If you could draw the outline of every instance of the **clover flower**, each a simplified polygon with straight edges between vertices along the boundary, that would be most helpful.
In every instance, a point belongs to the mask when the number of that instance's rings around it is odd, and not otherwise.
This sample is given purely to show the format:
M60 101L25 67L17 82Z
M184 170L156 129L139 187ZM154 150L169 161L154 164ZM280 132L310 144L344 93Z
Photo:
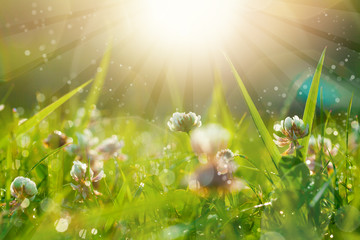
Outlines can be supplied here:
M234 161L234 155L231 150L227 149L217 152L215 160L211 161L204 165L201 165L190 178L189 185L189 189L195 191L200 191L200 193L205 193L209 190L228 191L237 191L242 189L243 185L241 181L237 178L233 176L234 172L236 171L237 167Z
M104 158L110 158L118 155L120 149L124 146L124 142L123 141L119 141L117 136L115 135L114 135L111 137L106 139L96 148L97 152L98 152L105 155L106 157Z
M92 148L98 144L99 140L98 138L93 136L92 132L89 130L87 129L82 133L77 132L76 134L77 138L77 144L72 144L66 147L65 150L71 155L77 155L82 156L85 152L86 154L88 150Z
M234 161L234 156L233 152L229 149L226 149L219 151L216 156L216 162L218 174L220 173L221 174L231 173L235 171L237 167Z
M81 162L77 160L73 162L72 170L71 168L70 174L74 180L78 183L77 185L70 183L71 187L75 190L79 192L82 198L85 199L89 196L91 195L91 184L100 181L105 175L103 171L101 170L99 174L97 174L94 178L94 172L93 172L90 167L90 180L88 176L87 164ZM95 195L99 195L102 193L100 193L95 190L93 190Z
M87 164L81 162L77 160L73 162L73 165L71 170L70 173L71 176L76 182L85 181L87 174ZM90 173L91 179L93 176L93 172L90 168Z
M306 159L306 163L308 167L312 174L315 172L316 157L319 152L321 148L322 143L323 141L323 151L326 157L333 157L337 155L340 145L336 143L333 147L331 140L320 135L318 135L317 139L312 135L310 138L309 143L308 154ZM329 162L327 166L327 168L329 173L333 171L333 166L331 162Z
M228 143L230 139L230 133L226 129L221 126L217 124L210 124L200 128L194 130L191 135L191 145L195 153L199 156L205 156L209 159L213 159L217 153L219 151L227 148Z
M33 200L38 192L36 185L33 181L28 178L27 178L20 176L14 179L10 186L11 195L15 197L18 200L23 200L27 198L28 199Z
M195 113L191 112L187 113L183 113L175 112L168 122L169 129L172 131L179 131L188 133L189 132L195 128L200 127L202 123L201 122L201 117L199 114L198 117Z
M63 133L61 131L57 131L57 130L48 135L48 136L43 142L46 147L52 149L56 149L66 144L68 140L67 136Z
M295 115L293 118L288 117L284 120L282 120L280 124L275 124L274 126L274 130L282 133L283 137L280 137L275 134L273 134L275 138L274 142L277 146L282 147L289 145L289 148L283 153L287 154L291 154L296 150L294 149L299 149L303 147L299 144L298 139L304 138L304 137L308 135L309 129L309 125L305 125L302 119Z

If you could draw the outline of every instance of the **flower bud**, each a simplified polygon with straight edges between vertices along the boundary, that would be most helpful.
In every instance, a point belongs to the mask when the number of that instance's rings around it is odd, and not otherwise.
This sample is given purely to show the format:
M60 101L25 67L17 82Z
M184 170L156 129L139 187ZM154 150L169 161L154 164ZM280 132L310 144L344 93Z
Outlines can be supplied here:
M18 199L22 199L29 198L30 200L34 199L36 194L38 193L36 185L33 181L28 178L23 177L19 176L21 177L16 177L11 184L10 189L12 197L13 196Z
M46 147L51 149L55 149L60 147L66 144L67 140L67 139L66 135L59 131L54 131L53 133L49 134L47 138L43 142Z

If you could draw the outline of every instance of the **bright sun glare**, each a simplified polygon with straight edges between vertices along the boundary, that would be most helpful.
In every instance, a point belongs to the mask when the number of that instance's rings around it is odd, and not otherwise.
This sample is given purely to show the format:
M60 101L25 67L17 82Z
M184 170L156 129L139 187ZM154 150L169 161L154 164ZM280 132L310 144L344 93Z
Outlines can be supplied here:
M232 13L232 0L147 0L148 17L147 22L149 31L158 38L166 42L184 42L208 44L216 41L229 31L229 24Z

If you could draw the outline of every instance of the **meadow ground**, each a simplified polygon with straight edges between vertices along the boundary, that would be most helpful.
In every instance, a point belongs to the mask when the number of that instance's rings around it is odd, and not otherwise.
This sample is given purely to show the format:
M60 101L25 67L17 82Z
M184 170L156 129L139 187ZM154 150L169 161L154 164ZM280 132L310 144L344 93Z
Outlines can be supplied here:
M40 102L33 115L25 119L14 109L9 109L5 99L1 103L2 127L0 145L1 176L0 180L1 194L0 238L7 239L170 239L359 239L360 211L359 176L360 130L358 120L351 112L351 101L340 116L333 116L322 104L322 91L319 87L321 70L325 54L325 50L314 75L305 109L296 116L289 116L276 122L264 123L236 70L228 60L249 110L241 119L235 119L229 111L221 89L215 89L213 103L205 117L194 113L178 113L163 119L163 125L137 117L121 116L110 118L104 117L95 107L105 76L99 72L92 82L85 83L47 106L42 106ZM91 84L85 104L73 100L78 97L75 93ZM106 53L101 67L105 69L109 59ZM320 108L316 112L316 102L320 103Z

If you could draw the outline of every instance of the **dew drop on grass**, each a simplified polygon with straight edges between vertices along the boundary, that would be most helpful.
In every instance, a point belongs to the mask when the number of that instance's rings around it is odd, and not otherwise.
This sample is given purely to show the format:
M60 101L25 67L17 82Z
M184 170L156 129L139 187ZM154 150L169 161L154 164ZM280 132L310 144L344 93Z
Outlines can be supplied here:
M61 218L58 220L56 220L54 226L55 224L55 227L56 231L60 232L64 232L68 229L69 223L68 219L66 218Z
M27 208L30 204L30 200L27 198L26 198L22 201L21 206L23 209Z
M81 229L79 232L79 237L85 239L86 238L86 234L88 232L84 229Z

